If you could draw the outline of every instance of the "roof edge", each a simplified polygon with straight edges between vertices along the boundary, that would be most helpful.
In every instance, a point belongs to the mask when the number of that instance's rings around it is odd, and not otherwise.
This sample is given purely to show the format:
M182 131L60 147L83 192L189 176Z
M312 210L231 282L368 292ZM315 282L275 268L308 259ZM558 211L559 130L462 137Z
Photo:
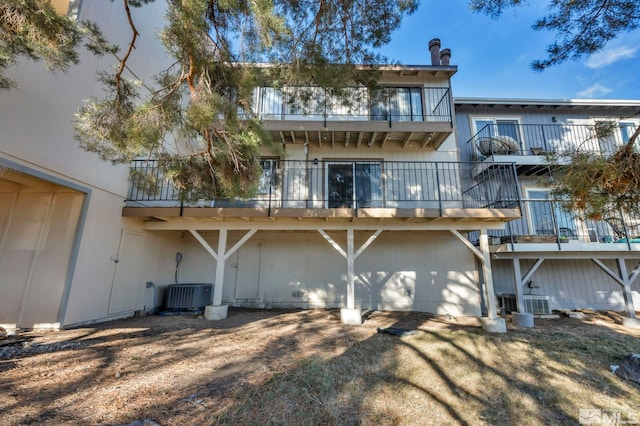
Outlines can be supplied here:
M470 97L454 97L454 103L461 105L476 105L480 104L487 105L520 105L525 106L529 105L534 106L597 106L630 107L640 107L640 100L600 99L539 99L517 98L492 98Z

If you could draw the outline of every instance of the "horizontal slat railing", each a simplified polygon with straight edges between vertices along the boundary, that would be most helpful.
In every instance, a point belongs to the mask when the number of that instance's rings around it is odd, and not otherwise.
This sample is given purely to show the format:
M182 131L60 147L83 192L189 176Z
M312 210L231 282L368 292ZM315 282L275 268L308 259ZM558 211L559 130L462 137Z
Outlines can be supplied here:
M615 125L606 132L594 125L540 124L511 124L507 125L489 124L481 129L467 141L482 156L499 155L519 155L524 156L548 153L559 153L579 151L595 153L601 155L609 155L624 143L619 127ZM513 142L513 147L506 146ZM510 139L500 138L505 136ZM498 135L502 137L493 138Z
M155 160L138 160L133 162L128 198L128 206L176 205L176 203L209 207L282 208L356 208L435 209L439 210L459 208L488 209L486 208L515 209L520 207L514 166L510 163L494 164L489 168L478 169L475 163L447 162L346 161L305 161L283 160L272 163L273 169L265 172L254 195L246 199L193 200L190 194L182 192L175 188L172 181L164 176ZM155 190L144 189L145 175L153 176L158 184Z

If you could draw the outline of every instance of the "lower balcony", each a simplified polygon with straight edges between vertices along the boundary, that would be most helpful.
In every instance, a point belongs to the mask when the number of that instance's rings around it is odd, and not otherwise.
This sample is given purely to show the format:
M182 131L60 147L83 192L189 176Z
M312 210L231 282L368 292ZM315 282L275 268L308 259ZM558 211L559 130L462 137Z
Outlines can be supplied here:
M365 220L401 219L406 220L432 220L441 219L503 222L521 217L514 166L510 164L498 164L479 173L473 163L445 162L404 162L369 160L357 161L329 160L300 161L272 159L262 159L263 172L254 196L246 199L195 199L175 188L171 180L165 177L154 160L134 161L132 177L123 215L160 218L184 216L257 221L282 219ZM143 191L140 177L152 173L159 185L153 193Z
M558 202L547 200L523 200L523 216L506 224L504 229L489 230L490 243L494 246L493 251L524 251L528 252L547 251L589 251L610 252L640 250L640 219L620 215L597 221L583 219L577 214L565 211ZM470 236L472 241L477 240L475 233Z

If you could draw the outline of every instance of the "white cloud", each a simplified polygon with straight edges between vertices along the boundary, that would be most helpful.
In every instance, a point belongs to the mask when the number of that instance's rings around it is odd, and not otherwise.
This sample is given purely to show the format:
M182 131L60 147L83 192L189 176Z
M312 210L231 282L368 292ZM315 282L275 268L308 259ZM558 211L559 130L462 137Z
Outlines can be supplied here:
M577 93L580 98L594 98L599 96L603 96L613 91L613 90L604 86L599 83L596 83Z
M586 66L592 69L601 68L614 63L620 60L633 58L639 47L624 46L624 45L602 51L591 55L586 62Z

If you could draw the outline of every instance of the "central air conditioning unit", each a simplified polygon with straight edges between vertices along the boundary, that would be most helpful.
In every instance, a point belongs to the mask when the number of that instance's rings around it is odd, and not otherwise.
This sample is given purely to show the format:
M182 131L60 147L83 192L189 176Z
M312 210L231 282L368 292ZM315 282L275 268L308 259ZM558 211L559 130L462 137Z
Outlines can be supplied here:
M213 289L213 284L209 283L188 283L186 284L177 284L169 285L168 289L166 307L168 309L183 309L192 310L203 309L212 303Z

